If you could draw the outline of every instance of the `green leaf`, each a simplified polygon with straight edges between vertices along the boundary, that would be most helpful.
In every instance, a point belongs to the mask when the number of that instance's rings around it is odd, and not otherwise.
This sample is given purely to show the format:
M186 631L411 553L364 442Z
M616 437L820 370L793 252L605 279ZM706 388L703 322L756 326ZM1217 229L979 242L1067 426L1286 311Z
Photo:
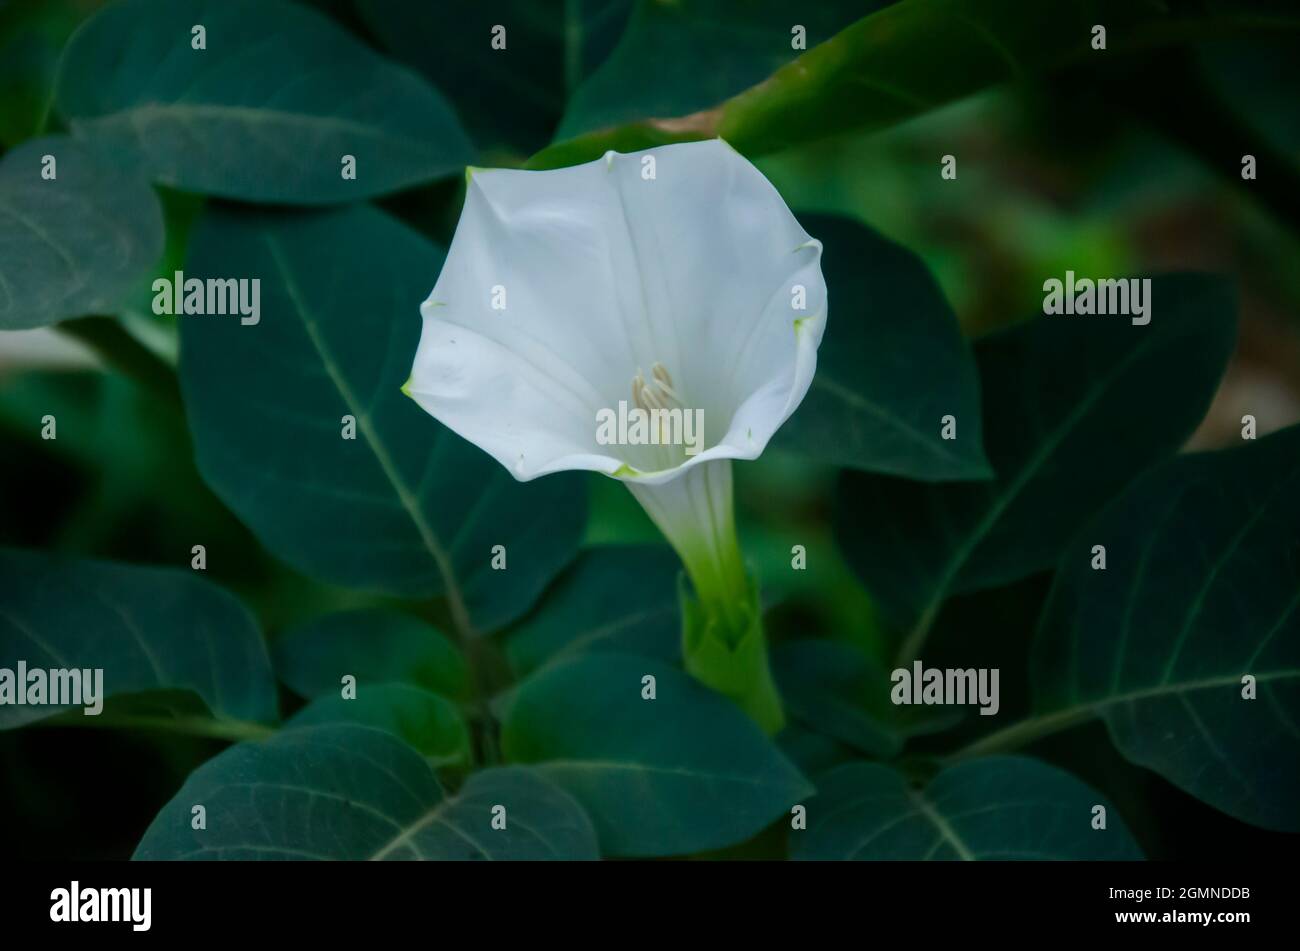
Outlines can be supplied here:
M1079 715L1101 715L1121 753L1200 799L1241 820L1272 829L1300 832L1300 523L1300 427L1293 427L1243 448L1181 457L1148 474L1090 523L1067 552L1038 632L1034 658L1036 706L1045 721L1059 721ZM1105 546L1106 570L1093 570L1093 545ZM1255 677L1256 699L1245 699L1244 676Z
M411 748L386 732L366 727L336 724L289 729L263 741L235 745L197 769L151 824L133 856L138 860L303 860L488 860L597 859L592 825L572 798L530 769L496 768L474 774L454 798L441 787L430 764ZM207 828L192 829L192 808L204 805ZM506 829L492 828L494 806L505 806Z
M822 268L833 304L812 385L800 408L779 432L775 445L796 450L834 464L928 481L989 478L992 474L982 448L979 426L979 389L970 349L953 312L927 268L914 254L853 220L833 215L801 215L802 225L824 245ZM939 419L950 412L973 426L957 442L942 440Z
M576 551L583 529L585 498L580 480L562 474L522 485L490 457L433 421L400 391L415 355L421 325L417 310L442 263L443 252L415 232L367 205L323 213L249 215L212 210L192 237L187 276L260 279L260 322L245 326L237 316L181 316L181 382L202 476L272 551L301 571L331 582L410 597L447 596L457 625L492 629L523 614ZM492 548L505 545L507 570L491 569ZM343 439L343 416L355 417L355 439Z
M868 130L895 124L990 86L1079 61L1089 54L1113 57L1138 42L1135 33L1159 39L1161 22L1173 20L1156 0L1059 0L1051 4L1028 4L1015 0L906 0L864 18L725 105L717 132L744 152L757 154L855 129ZM1100 55L1090 48L1094 23L1107 26L1107 52Z
M873 758L887 759L899 754L906 738L945 729L960 720L960 713L948 710L938 714L923 707L896 706L889 702L892 675L860 651L843 643L822 639L802 639L779 644L772 652L773 671L790 720Z
M774 70L800 55L793 43L793 22L789 4L783 0L752 0L740 6L729 0L700 0L672 3L641 0L617 48L574 96L557 136L561 141L592 130L649 118L683 116L712 107L767 78ZM796 21L805 27L808 48L831 37L880 2L823 2L802 9Z
M279 679L301 696L309 698L338 693L343 675L353 675L359 683L406 683L455 699L467 699L471 691L466 661L449 639L433 626L407 613L384 609L361 609L325 615L297 626L276 639L273 645L274 666Z
M252 201L313 204L352 201L453 174L472 159L473 151L449 106L437 91L415 74L380 57L316 11L277 0L126 0L102 10L75 33L65 52L57 89L57 106L76 135L129 149L153 181L181 189ZM206 29L206 49L193 49L191 29L198 24ZM356 158L355 180L342 177L344 155Z
M27 142L0 158L0 331L30 328L89 313L111 311L127 297L134 284L145 277L163 250L162 214L152 189L111 154L59 135ZM50 181L41 176L44 168L53 167L56 177ZM45 155L54 157L54 166L45 166Z
M808 830L791 832L792 858L807 860L1135 860L1143 858L1117 811L1102 796L1065 772L1032 759L1016 757L992 757L950 767L934 778L922 792L911 788L902 775L885 766L859 762L839 766L818 779L818 792L808 805ZM1092 828L1094 805L1106 806L1106 829Z
M322 695L290 719L289 725L294 727L321 724L351 723L383 730L397 736L422 754L436 767L467 764L471 756L469 729L456 704L433 692L405 683L361 684L354 699L344 699L340 692Z
M1260 34L1299 23L1295 18L1261 14L1249 8L1268 4L1243 2L1221 14L1205 13L1194 4L1173 5L1154 0L1058 0L1050 4L1025 3L1020 0L906 0L866 17L724 105L714 129L745 154L761 154L854 130L865 131L888 127L992 86L1080 64L1096 65L1099 56L1111 61L1128 54L1149 55L1151 49L1183 42L1189 38ZM1095 24L1107 27L1106 51L1091 49Z
M20 660L29 668L102 669L104 697L188 690L200 699L215 718L268 723L277 719L277 701L267 651L254 619L236 598L190 571L140 567L15 550L0 550L0 668L14 670ZM15 728L76 707L14 705L0 704L0 728Z
M357 9L363 21L395 57L417 69L452 97L464 122L480 146L515 148L532 152L550 139L563 113L570 91L609 54L626 24L633 0L506 0L489 4L472 2L413 3L408 0L357 0ZM493 27L505 27L504 48L493 48Z
M585 549L553 586L535 612L517 626L506 641L506 652L514 671L525 675L545 662L584 652L608 651L653 657L668 663L681 663L681 639L676 580L682 569L677 555L666 545L609 545Z
M1061 0L1047 5L1016 0L906 0L872 12L829 38L809 26L809 50L769 75L758 68L762 51L770 49L769 70L789 55L790 14L784 4L746 4L747 12L785 7L758 35L737 28L736 9L720 1L716 4L656 3L633 21L622 45L579 93L561 131L566 138L532 157L530 167L559 167L596 159L607 150L630 151L670 142L722 137L751 158L848 132L884 129L1002 83L1083 64L1106 67L1121 57L1194 39L1263 34L1300 23L1294 16L1267 10L1270 1L1237 3L1223 12L1206 13L1195 4L1171 5L1155 0ZM1105 52L1091 49L1092 26L1104 23L1108 32ZM711 13L716 6L727 9L698 31L690 22L696 11ZM850 19L871 11L873 5L845 4ZM817 13L838 18L837 4L817 4ZM641 20L665 28L652 34L638 26ZM785 38L786 50L778 54L773 44ZM799 19L807 21L812 9L800 9ZM743 48L740 69L732 58Z
M795 18L806 30L805 42L810 49L883 2L824 2L802 8L796 19L782 0L752 0L742 5L724 0L691 0L687 2L639 1L617 47L573 95L553 145L539 152L527 163L534 168L561 167L596 159L610 149L628 152L666 143L714 137L722 103L766 79L777 68L794 60L801 52L793 46Z
M746 840L783 815L812 790L802 775L739 709L679 671L648 658L611 654L588 654L546 666L502 702L502 750L509 761L528 763L574 795L593 818L604 855L661 857L721 848ZM642 699L643 676L655 677L655 700Z
M973 484L926 485L874 475L845 473L838 492L836 532L847 560L894 622L913 629L897 658L910 663L944 600L952 594L1008 583L1050 566L1078 527L1139 472L1179 448L1204 415L1235 343L1234 298L1227 283L1203 276L1177 275L1151 279L1150 324L1134 326L1126 316L1037 316L1025 324L978 340L975 353L982 381L984 448L998 476L995 481ZM969 438L972 421L956 417L957 440Z

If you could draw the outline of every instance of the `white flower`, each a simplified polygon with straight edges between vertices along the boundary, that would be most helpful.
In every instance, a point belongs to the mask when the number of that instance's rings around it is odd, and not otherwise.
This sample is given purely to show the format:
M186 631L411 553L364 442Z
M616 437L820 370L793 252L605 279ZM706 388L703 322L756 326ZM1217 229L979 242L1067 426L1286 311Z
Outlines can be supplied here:
M601 472L624 481L682 557L697 600L684 600L683 646L687 670L736 701L772 733L784 720L769 670L755 587L749 581L735 536L730 459L754 459L801 402L811 383L826 319L827 292L820 268L821 244L806 233L759 170L719 139L607 156L585 165L550 171L470 170L465 204L442 273L422 308L423 332L406 392L442 423L493 456L521 481L574 468Z
M720 139L607 156L584 165L549 171L471 170L462 215L437 284L420 309L425 323L407 392L447 427L494 456L521 481L564 470L589 469L631 482L658 485L712 459L754 459L799 404L811 383L826 317L826 287L820 271L821 244L808 236L762 173ZM620 405L702 410L703 450L689 456L682 446L610 445L597 442L598 414L618 411Z

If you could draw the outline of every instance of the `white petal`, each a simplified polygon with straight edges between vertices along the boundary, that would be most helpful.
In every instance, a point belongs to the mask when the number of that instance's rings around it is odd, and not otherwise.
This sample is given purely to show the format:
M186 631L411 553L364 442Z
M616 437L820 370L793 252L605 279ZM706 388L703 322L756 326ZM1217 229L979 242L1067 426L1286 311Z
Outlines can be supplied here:
M426 410L491 454L522 480L566 468L587 468L636 479L656 466L646 447L601 446L596 441L596 413L629 399L632 376L658 362L668 367L686 406L704 409L707 451L688 459L754 458L803 397L811 379L826 314L826 292L819 265L820 245L808 237L763 175L725 143L717 140L663 147L553 171L477 170L470 177L466 203L442 273L423 310L424 328L409 391ZM807 310L792 311L791 288L798 283L806 287ZM494 287L505 289L505 310L492 309ZM650 483L673 477L671 470L643 477Z

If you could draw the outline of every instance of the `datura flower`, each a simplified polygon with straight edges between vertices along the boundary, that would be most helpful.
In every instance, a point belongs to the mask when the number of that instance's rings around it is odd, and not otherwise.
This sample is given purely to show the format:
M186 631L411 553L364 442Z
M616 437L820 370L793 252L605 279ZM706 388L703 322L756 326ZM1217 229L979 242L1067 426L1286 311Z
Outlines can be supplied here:
M592 470L623 481L681 556L692 591L682 587L686 668L703 682L729 695L770 731L779 728L783 718L768 666L756 593L735 540L730 459L755 459L804 398L813 377L827 312L827 293L820 267L821 245L802 229L775 189L755 167L720 139L606 156L584 165L548 171L470 169L464 207L441 274L421 310L424 327L406 392L439 421L495 458L521 481L565 470Z

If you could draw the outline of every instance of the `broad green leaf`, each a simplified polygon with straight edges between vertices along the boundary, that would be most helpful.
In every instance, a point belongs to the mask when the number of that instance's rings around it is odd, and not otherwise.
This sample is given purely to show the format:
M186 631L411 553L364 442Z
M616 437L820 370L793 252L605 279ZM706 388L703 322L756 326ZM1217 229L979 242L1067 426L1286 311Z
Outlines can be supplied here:
M924 707L895 706L890 702L891 674L860 651L843 643L822 639L803 639L777 644L772 653L773 672L789 718L808 730L817 732L873 758L891 758L899 752L906 738L948 728L961 717L950 710L938 715Z
M437 628L409 614L385 609L362 609L326 615L301 624L277 638L272 646L276 676L305 699L339 692L343 676L352 675L358 683L406 683L455 699L466 699L470 693L468 668L458 649Z
M812 48L868 12L885 4L885 0L868 0L824 2L802 8L796 17L783 0L751 0L743 5L721 0L639 0L619 43L605 61L574 93L554 142L528 161L531 168L554 168L593 160L609 150L628 152L666 143L715 137L722 104L743 91L766 80L773 71L800 56L794 27L803 26L805 48Z
M1100 794L1061 770L1032 759L1001 756L972 761L945 769L922 790L913 789L902 775L885 766L860 762L839 766L818 779L818 793L808 804L807 830L791 832L792 858L808 860L1072 860L1137 860L1143 857L1119 814ZM1106 828L1093 829L1094 806L1106 807Z
M522 615L578 548L586 508L580 480L560 475L521 485L487 455L442 427L402 394L421 332L418 307L437 275L444 254L420 235L367 205L323 213L254 215L212 210L192 237L186 276L260 279L260 321L246 326L239 316L182 316L181 383L203 477L271 550L300 570L330 582L411 597L447 595L457 624L491 629ZM492 570L493 547L505 546L506 570ZM344 416L355 419L355 438L343 439Z
M532 770L517 767L490 769L473 775L455 796L447 795L427 760L391 734L368 727L334 724L288 729L268 739L233 746L196 770L150 825L133 857L138 860L489 860L597 859L592 825L574 799ZM206 812L206 829L192 828L192 808L201 804ZM505 807L506 829L492 828L493 808Z
M785 0L752 0L740 6L729 0L684 0L668 4L659 0L640 0L620 42L603 65L576 91L557 136L561 141L592 130L644 119L684 116L714 106L767 78L774 70L796 58L794 25L805 27L804 43L808 48L828 39L872 8L882 5L880 1L824 2L802 8L796 18Z
M998 478L986 483L930 485L859 473L845 473L838 492L836 532L845 557L896 624L913 628L898 657L910 663L944 600L952 594L1008 583L1050 566L1077 529L1141 470L1177 450L1202 419L1235 343L1235 324L1232 288L1217 279L1192 274L1152 278L1149 325L1133 325L1129 316L1034 316L1028 323L978 340L975 349L982 385L984 447ZM956 417L956 440L970 439L972 420Z
M57 107L76 135L128 149L153 181L181 189L252 201L312 204L352 201L453 174L474 154L452 111L440 94L414 73L380 57L315 10L277 0L125 0L101 11L75 33L65 52L57 87ZM206 28L206 49L194 49L193 26ZM344 156L355 157L356 178L343 178Z
M574 795L592 816L604 854L618 856L676 855L726 847L753 837L812 791L806 780L750 719L735 706L677 670L649 658L605 653L582 655L540 669L502 703L502 750L509 761L529 764ZM655 699L642 699L646 676L654 677Z
M1149 473L1088 524L1067 552L1038 632L1034 660L1036 704L1043 723L1099 714L1122 754L1217 808L1247 822L1273 829L1300 832L1300 541L1300 427L1293 427L1243 448L1180 457ZM1096 544L1105 547L1105 570L1093 570ZM1246 700L1245 677L1254 677L1255 698Z
M480 146L535 150L549 140L561 118L570 92L607 56L621 34L633 5L631 0L507 0L491 3L469 0L422 3L405 0L355 0L360 17L394 56L424 74L453 100L462 119ZM494 34L494 27L504 27L504 34Z
M102 669L104 697L187 691L197 696L216 718L267 723L277 719L277 698L266 648L254 619L237 599L188 570L148 568L8 549L0 551L0 667L14 672L22 660L28 669ZM78 707L15 705L0 704L0 728L14 728Z
M289 720L291 727L332 723L351 723L377 728L393 734L421 753L436 767L469 763L471 751L468 727L456 704L433 692L405 683L367 684L359 685L355 698L346 699L338 692L322 695Z
M530 159L532 168L558 167L589 161L612 149L625 152L675 141L722 137L751 158L853 130L866 131L889 127L1001 83L1084 64L1104 67L1128 55L1199 38L1252 35L1300 27L1300 17L1268 8L1269 0L1242 0L1222 10L1206 12L1194 4L1172 5L1155 0L1062 0L1036 4L1013 0L907 0L873 11L877 4L844 4L844 11L861 18L830 38L809 26L809 49L768 76L735 69L729 53L732 44L752 41L681 28L624 53L639 33L635 19L620 47L574 99L574 118L565 120L562 139ZM654 22L688 21L692 12L712 5L686 2L653 4ZM714 30L737 33L734 8L713 18ZM1093 25L1107 26L1107 50L1092 50ZM779 13L788 37L792 15L787 7ZM778 24L751 39L765 45ZM683 85L697 93L680 99L673 96ZM837 4L817 4L817 12L836 11ZM685 61L676 59L678 46L691 50ZM746 4L746 9L767 10L771 4ZM810 10L802 8L796 18L808 22Z
M970 348L951 309L926 267L915 255L849 218L826 215L801 215L805 229L824 244L823 270L831 300L831 310L812 386L796 414L780 429L775 445L795 449L834 464L928 481L987 478L993 475L983 454L979 426L979 388ZM956 442L942 439L939 421L946 413L971 422L971 428Z
M725 105L716 131L743 152L757 154L855 129L873 129L895 124L990 86L1077 62L1090 54L1094 24L1107 27L1107 56L1113 57L1138 44L1137 33L1148 43L1174 34L1175 19L1158 0L1058 0L1050 4L1028 4L1015 0L906 0L867 16Z
M512 668L524 675L548 661L583 652L608 651L648 656L672 663L680 661L680 625L677 584L682 565L672 549L664 545L609 545L585 549L546 595L537 609L511 632L505 646Z
M151 186L123 166L118 156L59 135L26 142L0 157L0 331L30 328L81 315L113 310L146 275L163 250L162 212ZM54 179L43 178L43 170L53 170Z

